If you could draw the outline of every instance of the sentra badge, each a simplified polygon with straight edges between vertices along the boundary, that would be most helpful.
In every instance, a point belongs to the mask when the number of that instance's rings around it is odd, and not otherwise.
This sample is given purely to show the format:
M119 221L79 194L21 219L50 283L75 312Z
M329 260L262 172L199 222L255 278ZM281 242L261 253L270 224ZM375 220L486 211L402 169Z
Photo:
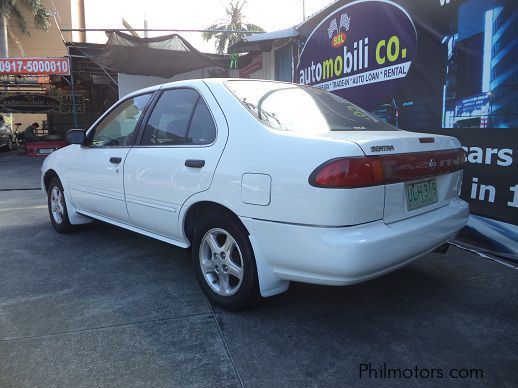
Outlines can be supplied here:
M395 149L393 145L381 145L379 146L371 146L371 152L383 152L394 151Z

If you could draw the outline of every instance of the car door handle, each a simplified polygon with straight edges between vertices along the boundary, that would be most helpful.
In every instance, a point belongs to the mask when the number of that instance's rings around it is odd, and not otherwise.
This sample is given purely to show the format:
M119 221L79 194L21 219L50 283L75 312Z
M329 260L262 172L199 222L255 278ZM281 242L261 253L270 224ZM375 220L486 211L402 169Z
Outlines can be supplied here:
M185 166L187 167L196 168L200 168L204 167L205 163L205 160L201 160L189 159L185 161Z
M118 164L121 163L122 159L121 157L111 157L110 160L111 164L112 163Z

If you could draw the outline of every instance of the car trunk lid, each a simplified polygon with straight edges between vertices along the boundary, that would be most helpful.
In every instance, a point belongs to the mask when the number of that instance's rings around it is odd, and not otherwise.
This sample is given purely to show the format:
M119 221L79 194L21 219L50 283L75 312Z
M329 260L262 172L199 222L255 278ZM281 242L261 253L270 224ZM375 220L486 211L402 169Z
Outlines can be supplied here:
M452 149L461 147L458 140L453 137L394 130L396 131L331 131L321 135L321 136L340 141L347 141L356 143L367 156L375 155L394 154L409 153Z
M356 132L346 131L336 132L332 131L322 135L340 141L347 141L356 143L373 162L382 166L385 186L385 200L383 217L384 223L390 223L425 213L446 205L459 194L461 185L464 154L457 139L452 137L409 132L405 131L368 131Z

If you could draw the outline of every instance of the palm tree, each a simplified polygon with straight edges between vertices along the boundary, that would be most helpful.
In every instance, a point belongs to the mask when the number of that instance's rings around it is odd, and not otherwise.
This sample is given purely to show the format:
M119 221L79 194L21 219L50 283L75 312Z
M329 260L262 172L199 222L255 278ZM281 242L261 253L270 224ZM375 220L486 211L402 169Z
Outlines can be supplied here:
M14 35L12 29L8 29L9 22L12 20L15 26L24 34L30 35L28 29L27 22L22 12L22 8L25 8L32 15L34 23L37 28L48 29L50 14L45 8L40 0L0 0L0 56L7 56L7 32L16 42L18 41Z
M242 11L245 4L246 4L246 0L241 1L237 0L236 1L230 0L229 5L225 8L226 20L216 22L206 29L212 31L203 32L202 36L204 40L208 41L215 38L215 47L219 54L223 54L227 47L237 42L241 38L247 35L251 35L248 32L264 32L264 29L254 24L244 22L245 17ZM224 31L245 31L245 32L226 32Z

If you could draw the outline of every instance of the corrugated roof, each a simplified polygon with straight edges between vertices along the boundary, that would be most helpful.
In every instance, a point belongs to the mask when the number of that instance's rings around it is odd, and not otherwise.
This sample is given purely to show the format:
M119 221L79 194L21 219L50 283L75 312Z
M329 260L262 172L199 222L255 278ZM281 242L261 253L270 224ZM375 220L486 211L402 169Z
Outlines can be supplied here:
M266 51L270 50L274 41L282 39L288 39L298 37L299 33L294 27L281 30L251 35L243 38L228 48L228 52L243 52Z

